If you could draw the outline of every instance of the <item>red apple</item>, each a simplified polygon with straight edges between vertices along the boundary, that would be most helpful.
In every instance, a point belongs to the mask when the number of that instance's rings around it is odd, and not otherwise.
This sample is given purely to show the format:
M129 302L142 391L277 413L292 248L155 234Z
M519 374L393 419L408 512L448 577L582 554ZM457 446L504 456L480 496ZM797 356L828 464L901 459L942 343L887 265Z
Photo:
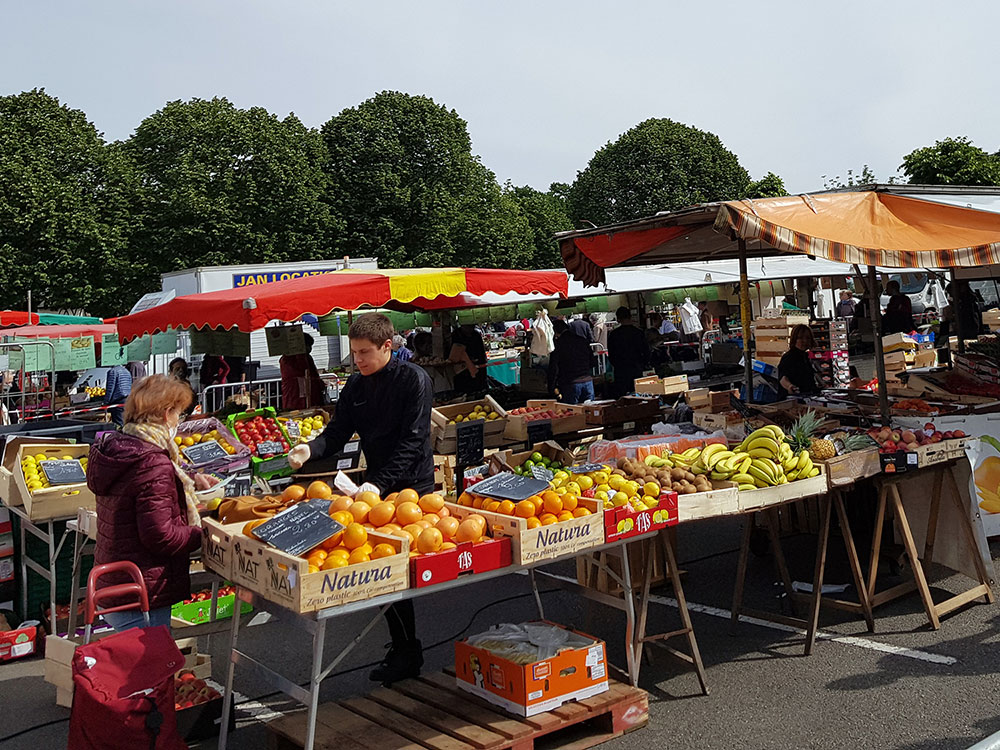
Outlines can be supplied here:
M955 429L954 434L955 439L964 438L968 435L962 430L956 430Z
M929 430L930 432L934 432L936 428L935 427L934 423L929 422L924 425L924 430Z
M896 444L893 440L888 440L883 444L883 448L888 452L895 452L897 449Z

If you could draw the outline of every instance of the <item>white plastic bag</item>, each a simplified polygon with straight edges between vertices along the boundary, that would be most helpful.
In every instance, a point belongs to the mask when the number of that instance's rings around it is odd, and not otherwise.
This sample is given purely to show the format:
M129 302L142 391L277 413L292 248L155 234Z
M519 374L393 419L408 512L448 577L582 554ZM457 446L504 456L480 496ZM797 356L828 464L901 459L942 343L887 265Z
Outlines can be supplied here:
M532 326L532 339L530 349L531 354L541 357L548 357L554 349L554 330L551 322L545 309L541 309L537 314L534 322Z
M680 307L681 326L684 333L688 335L699 333L702 329L700 318L700 312L696 304L695 305L688 296Z

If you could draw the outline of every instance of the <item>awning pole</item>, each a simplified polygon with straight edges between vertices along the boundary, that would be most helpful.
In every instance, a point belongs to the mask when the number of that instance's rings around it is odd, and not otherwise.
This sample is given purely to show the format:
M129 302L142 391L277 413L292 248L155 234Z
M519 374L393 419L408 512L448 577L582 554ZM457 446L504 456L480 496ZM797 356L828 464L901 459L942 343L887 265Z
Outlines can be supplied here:
M751 306L750 302L746 250L746 241L742 238L738 238L740 285L740 301L744 357L744 375L747 392L745 400L748 404L753 402L753 360L751 350Z
M888 425L890 421L884 355L882 341L880 293L878 283L876 266L868 265L869 316L871 320L874 338L874 354L878 384L879 405L883 427Z

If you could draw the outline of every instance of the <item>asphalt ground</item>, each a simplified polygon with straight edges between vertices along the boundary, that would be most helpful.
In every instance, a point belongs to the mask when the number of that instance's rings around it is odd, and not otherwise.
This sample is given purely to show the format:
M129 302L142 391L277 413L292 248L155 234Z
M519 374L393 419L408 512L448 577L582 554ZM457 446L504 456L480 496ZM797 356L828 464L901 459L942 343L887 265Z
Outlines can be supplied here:
M640 685L650 693L650 724L605 745L609 750L739 748L895 748L901 750L946 750L966 748L1000 729L1000 654L998 650L1000 607L974 603L945 618L939 632L929 629L916 593L877 609L875 634L846 613L824 608L821 618L822 636L811 657L802 656L802 635L777 626L741 622L734 636L728 620L742 520L718 519L679 527L679 562L711 693L702 697L694 674L658 650L644 666ZM416 600L418 627L426 648L426 670L439 670L453 662L452 640L500 622L519 622L538 616L527 577L514 575ZM54 688L43 681L43 660L36 658L0 665L0 747L7 750L66 747L68 710L54 706ZM281 712L302 710L246 669L238 669L235 686L242 701L230 748L267 747L265 721ZM624 615L542 584L546 617L584 629L607 641L610 662L623 665ZM306 681L311 648L304 632L278 620L241 630L240 647L279 666L291 680ZM341 666L341 672L323 683L322 700L362 695L373 687L367 679L368 665L380 659L387 634L381 622ZM751 557L746 605L780 612L786 606L769 556ZM815 540L808 535L791 535L784 540L793 580L810 581ZM678 621L670 587L658 591L648 632L676 629ZM326 650L329 654L364 627L369 617L362 613L333 621ZM929 577L937 597L964 589L969 579L932 567ZM224 679L226 634L203 637L199 650L212 654L216 681ZM847 583L850 577L837 539L832 539L827 583ZM1000 556L1000 541L990 544L995 570ZM572 577L572 566L563 566L559 573ZM215 748L215 742L204 742L196 747Z

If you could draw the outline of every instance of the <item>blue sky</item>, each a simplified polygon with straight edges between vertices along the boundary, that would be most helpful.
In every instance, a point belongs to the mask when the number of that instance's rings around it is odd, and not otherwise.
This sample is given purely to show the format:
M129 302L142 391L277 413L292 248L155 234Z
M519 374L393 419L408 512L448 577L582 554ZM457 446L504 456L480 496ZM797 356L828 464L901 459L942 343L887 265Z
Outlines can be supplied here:
M293 110L306 124L318 127L331 116L387 88L426 95L456 110L468 122L474 149L499 178L544 189L553 181L571 182L597 149L647 117L667 117L716 133L755 178L774 170L793 192L822 188L824 178L869 164L881 179L894 173L906 152L947 136L966 135L991 152L1000 148L995 50L1000 4L984 2L645 2L445 1L348 3L288 0L56 1L8 2L4 11L6 32L0 52L0 95L40 86L86 114L109 139L126 138L144 117L172 99L224 95L240 106L262 106L282 116Z

